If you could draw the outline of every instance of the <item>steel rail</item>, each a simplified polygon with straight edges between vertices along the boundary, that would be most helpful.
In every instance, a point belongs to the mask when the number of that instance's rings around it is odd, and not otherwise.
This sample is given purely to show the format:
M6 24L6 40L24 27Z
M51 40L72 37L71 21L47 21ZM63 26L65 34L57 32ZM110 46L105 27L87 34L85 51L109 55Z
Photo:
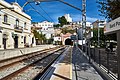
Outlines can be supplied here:
M23 57L31 55L35 54L34 55L40 52L42 52L50 49L44 49L44 50L37 51L35 52L30 52L32 53L25 54L18 56L13 57L1 60L0 59L0 63L6 62L12 60ZM53 49L58 48L56 47L52 48L51 49ZM58 47L60 47L59 45Z
M42 79L44 78L41 79L41 77L42 75L47 76L43 74L48 70L48 68L61 56L59 55L63 55L62 54L65 50L65 49L55 58L44 68L31 80L38 80L40 77L40 80L44 80Z
M28 59L33 58L40 55L44 55L43 54L52 50L56 50L54 48L52 49L46 50L37 54L25 56L25 58L19 60L11 63L6 64L2 66L0 66L0 71L4 69L14 65L20 63L18 62L22 62ZM24 57L24 56L23 55L23 57Z
M55 53L53 51L53 53L47 55L38 60L31 63L32 64L27 65L24 67L10 74L6 76L1 79L0 80L8 80L16 76L26 70L30 67L42 60L48 57L53 54ZM59 48L57 51L54 51L56 52L60 50Z

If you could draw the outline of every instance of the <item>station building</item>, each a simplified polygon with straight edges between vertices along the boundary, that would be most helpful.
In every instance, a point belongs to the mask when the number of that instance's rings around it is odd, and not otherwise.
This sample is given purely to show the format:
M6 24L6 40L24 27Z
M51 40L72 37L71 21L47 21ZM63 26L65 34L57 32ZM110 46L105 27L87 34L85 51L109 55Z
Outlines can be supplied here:
M0 0L0 10L1 8L0 13L0 49L10 49L19 48L23 48L27 46L35 46L35 39L33 33L31 33L31 17L22 11L22 9L19 4L15 2L11 4L10 4L3 0Z

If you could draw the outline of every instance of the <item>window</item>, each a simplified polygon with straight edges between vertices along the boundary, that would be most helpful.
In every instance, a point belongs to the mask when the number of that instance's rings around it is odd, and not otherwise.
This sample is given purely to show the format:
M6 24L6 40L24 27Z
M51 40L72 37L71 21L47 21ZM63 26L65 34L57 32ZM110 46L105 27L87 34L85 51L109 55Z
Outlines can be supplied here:
M51 26L49 23L48 26Z
M24 28L26 28L26 21L24 24Z
M20 20L16 19L16 27L19 27L19 21Z
M26 42L26 36L24 36L24 45Z
M8 20L8 16L6 15L4 15L4 21L6 24Z
M104 26L106 24L99 24L99 26Z

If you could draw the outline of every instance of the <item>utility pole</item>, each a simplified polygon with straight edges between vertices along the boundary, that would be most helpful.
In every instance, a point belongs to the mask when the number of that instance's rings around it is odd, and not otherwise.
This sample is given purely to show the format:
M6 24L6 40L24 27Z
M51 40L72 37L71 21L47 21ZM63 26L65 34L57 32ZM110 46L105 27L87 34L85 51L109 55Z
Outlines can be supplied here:
M82 50L83 48L83 39L85 39L85 47L86 45L86 0L82 0ZM87 48L85 51L87 52Z
M98 28L98 47L100 47L100 34L99 23L99 19L97 23L98 25L97 24Z

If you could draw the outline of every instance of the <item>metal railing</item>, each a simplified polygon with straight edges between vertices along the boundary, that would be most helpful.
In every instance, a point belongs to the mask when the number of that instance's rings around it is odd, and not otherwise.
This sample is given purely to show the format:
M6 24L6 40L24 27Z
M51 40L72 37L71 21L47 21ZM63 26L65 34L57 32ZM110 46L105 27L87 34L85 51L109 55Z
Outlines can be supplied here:
M107 74L109 74L113 76L117 79L118 77L118 60L117 53L116 52L112 52L108 49L102 48L90 48L90 52L89 49L88 51L89 47L85 47L85 46L83 48L83 52L85 52L85 48L87 49L86 55L90 58L89 59L93 60L94 62L98 64L101 69L101 67L104 68L106 70Z
M14 29L17 30L23 31L23 27L18 25L14 25Z

